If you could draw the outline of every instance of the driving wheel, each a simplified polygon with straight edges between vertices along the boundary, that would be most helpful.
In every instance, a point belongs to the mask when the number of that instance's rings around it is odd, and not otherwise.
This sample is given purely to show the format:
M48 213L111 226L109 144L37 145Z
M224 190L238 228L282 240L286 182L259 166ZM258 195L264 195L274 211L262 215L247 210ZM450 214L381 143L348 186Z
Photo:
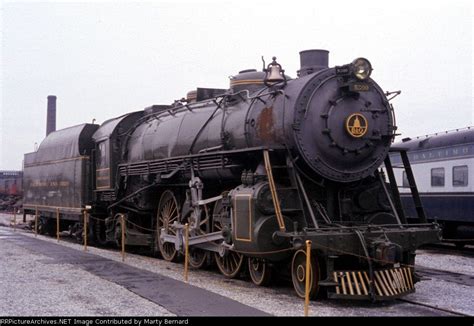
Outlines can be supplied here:
M226 250L226 251L222 257L220 253L214 253L214 257L219 270L225 277L230 278L235 278L239 273L243 265L244 258L243 254L230 250ZM222 200L218 200L215 205L213 215L212 231L215 232L224 230L224 225L221 221L221 217L225 212L225 208L222 204Z
M209 255L207 251L203 250L203 249L190 246L189 249L189 263L191 267L197 269L205 267L207 263ZM201 219L199 225L195 230L195 235L202 235L210 233L210 218L207 206L203 205L201 212ZM185 219L188 224L192 226L195 221L192 220L192 213L191 211Z
M157 211L156 236L155 242L156 240L162 256L165 260L170 261L177 261L178 254L174 243L162 241L160 236L163 228L166 234L175 235L177 234L172 225L175 221L179 221L180 212L177 200L175 196L172 191L166 190L161 196Z
M248 267L251 279L252 279L253 283L259 286L267 286L270 282L271 278L272 270L268 263L264 259L258 258L248 258Z

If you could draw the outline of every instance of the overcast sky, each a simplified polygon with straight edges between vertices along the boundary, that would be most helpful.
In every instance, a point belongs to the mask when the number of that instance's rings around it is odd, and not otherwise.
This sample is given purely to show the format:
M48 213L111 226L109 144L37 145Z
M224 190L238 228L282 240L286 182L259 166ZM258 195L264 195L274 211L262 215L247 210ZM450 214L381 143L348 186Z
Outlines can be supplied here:
M385 91L402 90L402 95L394 100L399 131L406 137L473 125L473 10L470 0L444 1L259 1L159 1L143 2L121 1L65 1L59 2L3 1L1 7L1 54L0 169L21 169L23 153L33 151L35 142L40 143L45 135L46 95L58 95L57 129L95 120L100 123L107 119L154 104L169 104L196 87L228 88L228 76L249 68L261 69L261 54L269 61L274 54L289 76L295 77L299 66L299 51L317 48L330 50L329 66L345 64L360 56L368 58L374 67L372 76Z

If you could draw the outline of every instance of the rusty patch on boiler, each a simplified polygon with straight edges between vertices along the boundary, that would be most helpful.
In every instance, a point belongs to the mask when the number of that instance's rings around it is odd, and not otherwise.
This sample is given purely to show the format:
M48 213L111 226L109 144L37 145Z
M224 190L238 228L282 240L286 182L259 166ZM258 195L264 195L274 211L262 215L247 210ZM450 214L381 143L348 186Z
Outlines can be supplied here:
M257 136L263 140L264 141L270 141L275 139L274 129L273 112L273 107L265 107L261 112L257 120L256 129Z

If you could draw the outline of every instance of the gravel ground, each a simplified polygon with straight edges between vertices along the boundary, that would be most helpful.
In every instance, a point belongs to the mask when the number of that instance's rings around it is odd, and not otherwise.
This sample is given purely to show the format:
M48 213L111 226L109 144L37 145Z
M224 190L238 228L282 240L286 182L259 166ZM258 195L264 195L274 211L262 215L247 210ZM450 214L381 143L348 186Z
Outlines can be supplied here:
M470 257L470 258L460 255L448 255L441 253L435 253L428 250L418 250L416 258L416 264L422 266L426 267L440 270L444 270L452 272L465 274L474 276L474 258Z
M0 226L9 226L13 227L14 223L16 228L21 229L29 229L29 222L34 220L34 216L30 215L26 215L26 223L23 223L23 215L21 214L16 214L14 217L14 214L10 213L0 213Z
M104 280L69 264L52 264L53 259L43 256L36 255L0 237L0 276L0 291L2 295L0 299L0 316L138 316L149 315L174 316L160 306L142 298L115 284Z
M474 289L472 286L462 285L433 278L431 281L423 281L416 284L417 290L416 292L408 297L411 300L459 312L472 316L474 316L474 309L473 305L474 301ZM473 263L471 258L471 264Z
M250 281L236 279L229 280L212 270L190 270L190 283L194 285L228 297L261 310L275 315L288 316L303 316L303 301L296 297L290 284L279 285L268 288L255 287ZM365 302L348 302L331 300L311 301L310 310L310 315L317 316L417 316L444 315L439 311L428 308L415 306L408 303L397 301L373 304ZM474 315L474 308L471 304L474 300L474 292L471 287L433 278L417 283L417 293L406 296L407 299L454 310L465 314ZM441 269L444 265L450 270L474 276L472 269L474 258L448 256L444 255L426 254L421 251L417 258L417 264L432 268ZM179 280L183 280L183 265L172 263L161 260L127 253L126 263L132 266L170 277ZM112 260L121 261L120 252L90 247L89 252ZM75 243L61 242L61 245L82 250L81 246ZM55 242L55 239L39 236L41 240ZM23 233L28 236L35 236L30 233ZM73 273L79 273L75 269ZM0 250L3 252L3 245Z

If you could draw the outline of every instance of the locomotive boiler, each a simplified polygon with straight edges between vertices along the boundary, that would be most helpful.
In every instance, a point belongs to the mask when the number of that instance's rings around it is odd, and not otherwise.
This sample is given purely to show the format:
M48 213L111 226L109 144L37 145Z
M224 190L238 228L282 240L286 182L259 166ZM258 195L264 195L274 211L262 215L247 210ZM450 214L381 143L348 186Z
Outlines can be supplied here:
M297 295L303 297L306 278L310 277L310 295L325 294L329 297L378 300L394 298L413 292L417 279L414 269L415 250L422 244L439 241L440 231L437 224L426 222L405 150L391 147L396 130L393 108L387 96L371 77L372 67L368 59L358 58L348 64L328 68L328 50L309 50L300 52L301 67L294 79L287 76L275 57L262 71L244 70L231 77L229 89L198 88L171 105L156 105L106 121L101 126L86 124L53 132L43 142L37 152L25 156L25 208L39 212L46 231L55 211L62 214L63 228L68 227L77 234L82 233L81 215L86 207L91 220L87 233L99 243L121 242L121 229L125 227L125 243L129 246L149 246L154 253L169 261L179 260L184 251L185 231L189 231L190 265L199 269L215 262L221 273L228 277L238 277L245 268L256 285L268 285L275 270L290 275ZM390 161L389 150L400 154L409 179L418 213L418 224L407 224ZM311 274L306 276L306 253L303 249L306 240L311 240Z

